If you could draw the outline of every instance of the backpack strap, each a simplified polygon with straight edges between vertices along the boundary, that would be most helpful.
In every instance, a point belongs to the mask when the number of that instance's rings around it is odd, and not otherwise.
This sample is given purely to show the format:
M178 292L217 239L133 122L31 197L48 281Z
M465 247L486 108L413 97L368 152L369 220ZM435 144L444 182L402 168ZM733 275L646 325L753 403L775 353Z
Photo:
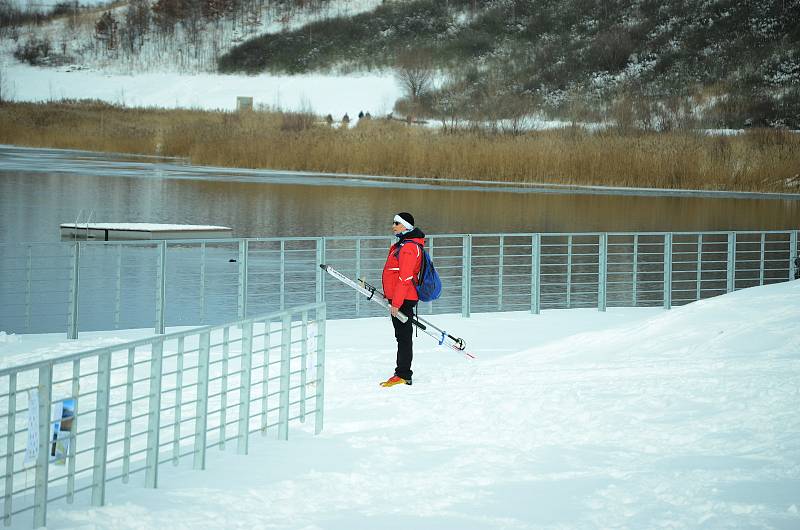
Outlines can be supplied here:
M406 239L407 240L400 241L397 245L395 250L393 253L395 257L398 257L401 248L407 243L412 243L418 246L421 251L425 250L424 249L423 245L415 241Z
M425 250L423 245L415 241L406 239L397 243L397 247L393 253L396 259L398 258L400 250L405 243L412 243L418 246L420 253L421 262L420 263L420 269L418 277L423 279L426 268ZM415 276L413 283L417 285L419 280Z

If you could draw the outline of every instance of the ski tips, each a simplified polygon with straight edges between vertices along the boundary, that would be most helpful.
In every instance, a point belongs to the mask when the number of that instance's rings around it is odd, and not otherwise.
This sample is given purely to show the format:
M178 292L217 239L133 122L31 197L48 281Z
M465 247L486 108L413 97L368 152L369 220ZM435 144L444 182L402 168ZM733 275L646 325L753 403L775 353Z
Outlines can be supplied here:
M325 264L320 264L319 267L322 268L322 269L327 271L328 266Z

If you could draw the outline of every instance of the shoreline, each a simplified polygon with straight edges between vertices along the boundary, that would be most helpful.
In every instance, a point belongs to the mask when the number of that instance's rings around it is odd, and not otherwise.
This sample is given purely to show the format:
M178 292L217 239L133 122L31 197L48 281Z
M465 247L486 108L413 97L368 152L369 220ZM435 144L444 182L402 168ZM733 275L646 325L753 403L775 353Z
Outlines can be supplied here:
M129 153L93 151L89 150L23 146L11 144L0 144L0 152L12 150L88 155L106 162L117 157L121 163L125 158L146 159L165 162L159 166L161 179L227 182L225 181L274 184L394 188L405 188L425 190L471 191L532 194L587 195L733 199L745 200L783 200L800 201L800 193L761 192L717 190L604 186L539 182L521 183L471 179L455 179L405 176L394 176L271 169L236 168L220 166L193 165L187 158ZM70 173L82 173L81 168L67 169L38 168L14 168L23 172L44 171ZM208 176L211 171L222 176ZM0 168L4 167L0 159Z

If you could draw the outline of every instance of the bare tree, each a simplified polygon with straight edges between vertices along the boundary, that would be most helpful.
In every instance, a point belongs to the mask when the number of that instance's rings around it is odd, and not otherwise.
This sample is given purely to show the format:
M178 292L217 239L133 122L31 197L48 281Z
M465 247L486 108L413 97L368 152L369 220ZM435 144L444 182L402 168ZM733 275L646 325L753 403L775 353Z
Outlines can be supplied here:
M10 97L8 85L8 77L5 68L2 66L0 66L0 104L2 104Z
M400 54L397 59L395 67L395 75L405 90L406 96L412 104L417 104L423 96L430 92L433 85L434 75L434 69L432 60L430 53L421 51L409 51Z
M184 3L180 0L157 0L152 7L154 22L162 34L167 35L171 35L174 33L175 25L181 20L184 15Z
M116 49L118 41L118 23L116 19L110 11L105 11L95 24L95 35L98 40L104 43L107 50L111 50Z
M128 50L132 52L142 47L144 43L144 38L149 30L151 17L150 8L147 0L130 0L125 13L125 44Z
M263 8L259 2L251 2L253 1L245 3L245 25L248 34L256 33L262 22L262 14Z
M202 4L201 0L184 0L183 18L181 20L181 24L186 32L189 41L194 48L195 58L197 58L199 51L198 47L201 41L202 32L204 28L204 23L202 11Z
M498 104L502 118L501 129L504 133L515 135L523 134L530 126L533 112L533 101L529 98L520 94L511 92L505 94L498 99Z
M67 26L70 31L74 33L77 29L79 24L79 16L80 8L78 0L73 0L71 5L70 14L67 22Z
M430 114L440 122L444 131L453 131L457 129L460 117L464 114L466 105L464 92L462 84L457 80L451 77L434 94L431 103Z

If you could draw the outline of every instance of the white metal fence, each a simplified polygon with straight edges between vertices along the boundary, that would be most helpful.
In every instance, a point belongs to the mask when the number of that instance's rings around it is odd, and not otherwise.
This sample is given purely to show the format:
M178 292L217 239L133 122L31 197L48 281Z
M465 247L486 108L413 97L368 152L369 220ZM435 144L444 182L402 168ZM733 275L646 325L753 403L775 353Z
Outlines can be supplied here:
M47 503L63 500L70 504L82 493L96 506L105 504L107 482L118 479L125 483L138 474L146 487L157 487L160 467L190 457L195 469L204 469L208 448L234 446L239 454L247 454L250 434L274 432L279 439L287 439L290 422L314 415L316 434L323 426L325 327L325 304L315 303L232 323L169 334L0 369L0 444L6 445L0 461L5 526L11 525L12 518L31 512L34 528L46 524ZM73 409L74 415L53 413L54 403ZM66 434L67 443L56 432L61 428ZM60 428L50 429L54 421Z
M352 277L365 277L377 286L391 237L330 237L167 241L155 242L71 242L44 244L13 244L0 246L0 330L21 333L66 331L73 338L81 331L152 327L159 333L167 326L214 324L305 303L329 301L329 317L374 316L380 310L337 282L328 282L317 264L325 262ZM795 278L798 252L798 230L778 231L655 233L567 233L434 235L427 238L427 245L445 285L441 300L420 305L420 314L532 310L555 308L627 306L660 306L669 307L735 290Z

